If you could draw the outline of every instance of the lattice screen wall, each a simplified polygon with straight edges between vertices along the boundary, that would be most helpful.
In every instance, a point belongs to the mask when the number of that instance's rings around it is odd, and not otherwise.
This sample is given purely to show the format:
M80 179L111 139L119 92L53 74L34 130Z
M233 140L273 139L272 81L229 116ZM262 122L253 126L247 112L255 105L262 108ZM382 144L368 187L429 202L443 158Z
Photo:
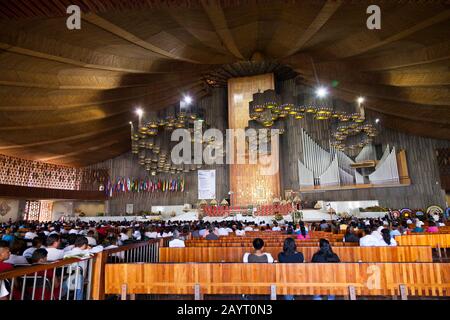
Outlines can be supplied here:
M32 221L51 221L52 219L53 201L44 200L38 201L31 200L27 200L25 206L25 210L24 214L25 220Z
M40 205L41 205L40 201L33 201L27 200L25 206L25 210L24 214L25 220L32 221L39 220L40 214Z
M99 185L107 183L108 173L106 170L96 170L81 168L72 168L16 158L3 155L0 155L0 184L15 185L30 187L35 187L56 189L77 190L99 190Z

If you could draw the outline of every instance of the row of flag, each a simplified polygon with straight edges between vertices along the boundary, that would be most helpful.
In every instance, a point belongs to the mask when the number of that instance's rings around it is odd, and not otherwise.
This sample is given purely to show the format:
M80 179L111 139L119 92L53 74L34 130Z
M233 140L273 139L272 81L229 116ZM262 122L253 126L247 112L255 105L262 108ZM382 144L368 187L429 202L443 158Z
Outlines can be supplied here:
M166 180L137 179L118 177L114 182L108 181L105 190L107 194L111 197L113 196L113 193L126 192L124 193L131 192L137 193L142 192L184 192L185 188L185 182L184 178L174 178Z

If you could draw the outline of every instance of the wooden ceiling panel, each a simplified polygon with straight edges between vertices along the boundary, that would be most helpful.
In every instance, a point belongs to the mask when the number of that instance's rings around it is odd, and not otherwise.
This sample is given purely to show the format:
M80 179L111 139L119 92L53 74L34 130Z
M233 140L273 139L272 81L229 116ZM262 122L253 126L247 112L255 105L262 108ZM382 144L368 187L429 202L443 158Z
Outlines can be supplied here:
M262 73L273 70L281 80L298 72L300 80L310 85L329 84L334 80L333 95L352 102L358 94L367 97L367 109L378 114L386 126L413 134L450 140L450 8L442 2L366 1L350 2L335 0L303 1L217 0L182 0L169 2L160 0L74 0L70 3L80 5L83 11L82 29L69 31L65 26L67 0L44 1L6 0L0 2L0 135L0 153L60 164L81 166L107 160L130 149L128 121L136 119L134 111L137 106L150 110L158 110L177 103L186 92L198 99L206 95L205 79L216 81L215 86L225 85L228 78ZM379 4L382 10L382 30L368 30L366 9L369 4Z

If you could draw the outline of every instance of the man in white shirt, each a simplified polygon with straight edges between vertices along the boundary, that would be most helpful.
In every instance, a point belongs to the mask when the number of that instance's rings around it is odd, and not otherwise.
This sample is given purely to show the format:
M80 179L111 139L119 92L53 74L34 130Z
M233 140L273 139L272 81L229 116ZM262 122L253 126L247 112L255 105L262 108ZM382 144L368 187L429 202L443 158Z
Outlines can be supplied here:
M377 230L372 231L372 233L370 233L378 239L378 240L382 240L383 239L381 231L382 230L385 228L382 226L381 226L376 229Z
M226 229L224 225L221 225L221 226L218 230L217 232L219 236L228 236L229 234L228 230Z
M36 229L31 227L29 231L25 233L24 238L26 240L33 240L36 236L37 238L37 234L35 232Z
M391 237L395 238L397 236L401 236L401 234L399 230L398 231L398 227L397 225L393 225L392 230L390 232Z
M272 231L281 231L281 229L275 221L273 228L272 226Z
M55 261L63 259L64 255L64 250L59 249L61 242L60 236L56 234L51 234L47 239L47 243L46 241L47 247L46 246L47 254L47 261ZM68 250L69 251L72 249Z
M150 229L150 230L144 233L145 237L152 239L156 239L157 237L157 233L154 229Z
M244 229L244 231L253 231L253 228L249 225L247 225Z
M240 226L236 229L235 233L237 237L238 236L245 236L245 231L241 229L243 228Z
M80 231L75 228L73 228L67 233L72 234L78 234L79 232Z
M199 235L200 237L204 237L206 233L207 229L203 226L199 228L201 228L199 231Z
M420 221L422 220L416 219L416 227L417 227L421 228L424 224L424 222Z
M185 246L185 242L181 239L178 237L176 238L175 238L169 242L169 247L174 248L184 248Z
M32 242L32 246L24 251L22 255L23 257L27 258L31 258L32 255L35 250L39 248L43 245L43 242L41 238L37 237L35 237Z
M97 241L94 236L94 232L91 230L89 231L88 232L86 237L88 240L88 244L93 247L97 245Z
M68 258L76 256L81 258L88 257L89 255L103 251L103 246L97 246L93 248L89 248L87 238L83 236L79 236L75 241L74 248L71 250L64 253L64 258ZM83 273L86 272L88 264L87 261L81 261L76 263L72 264L72 268L81 267L82 272L78 272L78 280L72 279L73 283L77 283L76 292L77 290L76 296L76 300L83 300L83 289L84 277Z
M73 249L64 253L64 258L66 258L72 256L85 256L103 251L103 247L101 246L89 247L87 238L83 236L79 236L76 240Z
M14 265L14 266L19 265L28 265L29 263L27 259L23 256L14 254L11 253L9 259L4 261L4 263L8 263Z
M373 235L370 228L366 228L364 231L365 235L364 237L360 238L360 246L362 247L379 246L380 244L380 239L377 237Z
M127 240L129 240L129 238L127 234L126 233L125 229L122 229L122 230L120 234L120 240L122 243Z
M136 228L133 233L133 238L138 241L140 241L142 237L141 234L141 233L138 228Z
M3 262L8 263L14 265L28 265L29 263L27 259L23 256L21 255L22 249L24 245L25 240L15 239L10 246L10 255L8 259Z
M104 248L104 250L113 249L119 248L118 247L118 240L114 237L108 237L108 239L109 245ZM123 251L115 253L114 253L111 255L120 259L120 260L124 260L125 258L125 252Z

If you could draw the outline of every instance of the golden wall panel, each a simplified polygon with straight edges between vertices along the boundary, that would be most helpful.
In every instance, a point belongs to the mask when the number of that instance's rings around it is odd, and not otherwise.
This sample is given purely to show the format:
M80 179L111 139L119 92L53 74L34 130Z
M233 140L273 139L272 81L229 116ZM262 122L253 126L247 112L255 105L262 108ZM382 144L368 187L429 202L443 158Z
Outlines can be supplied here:
M261 170L262 166L259 164L250 164L230 164L230 187L233 194L231 199L232 205L242 205L268 203L275 197L280 197L280 177L279 172L273 175L262 175ZM230 129L243 129L248 126L249 116L248 106L253 97L253 93L270 89L274 89L274 74L264 74L258 76L234 78L228 80L228 116ZM279 167L279 158L277 155L276 159ZM234 150L235 158L236 160L236 150Z

